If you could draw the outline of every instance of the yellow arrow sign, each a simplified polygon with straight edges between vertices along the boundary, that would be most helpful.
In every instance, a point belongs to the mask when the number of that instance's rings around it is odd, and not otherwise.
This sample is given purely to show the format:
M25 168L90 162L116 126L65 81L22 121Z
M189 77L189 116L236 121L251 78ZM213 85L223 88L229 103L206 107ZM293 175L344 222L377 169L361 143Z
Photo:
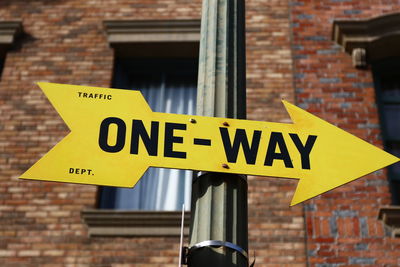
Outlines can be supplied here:
M206 117L152 112L145 100L139 91L114 89L47 83L39 83L39 85L70 129L70 133L19 178L63 182L126 187L133 187L149 166L158 167L267 176L301 179L290 205L294 205L356 179L374 171L399 161L400 159L336 127L285 101L283 102L294 123L292 124Z

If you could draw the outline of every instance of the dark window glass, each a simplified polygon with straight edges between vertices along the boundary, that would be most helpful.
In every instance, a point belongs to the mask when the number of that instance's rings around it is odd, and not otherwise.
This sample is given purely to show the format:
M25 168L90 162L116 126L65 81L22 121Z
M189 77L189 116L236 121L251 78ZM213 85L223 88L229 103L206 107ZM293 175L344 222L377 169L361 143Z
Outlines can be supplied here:
M399 157L400 157L400 59L396 58L375 63L373 67L376 92L378 108L380 113L382 135L386 151ZM400 204L400 164L398 163L388 167L389 171L389 179L392 195L393 204L398 205Z
M4 64L4 59L5 61L4 57L0 57L0 80L2 75Z

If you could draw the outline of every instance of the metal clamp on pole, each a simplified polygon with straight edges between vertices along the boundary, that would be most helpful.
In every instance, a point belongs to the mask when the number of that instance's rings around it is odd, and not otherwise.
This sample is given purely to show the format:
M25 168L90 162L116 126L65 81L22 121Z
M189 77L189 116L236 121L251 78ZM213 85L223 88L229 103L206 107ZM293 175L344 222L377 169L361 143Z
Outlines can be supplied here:
M196 172L193 176L192 184L204 175L208 174L208 172L198 171L200 172ZM247 179L247 175L235 174L236 175L244 181L246 182L246 185L248 183ZM225 173L221 173L222 176Z
M231 249L239 253L246 258L246 259L248 263L248 255L246 251L244 249L237 245L229 242L224 241L212 240L205 240L207 241L203 241L194 245L189 248L189 256L192 251L205 247L226 247Z

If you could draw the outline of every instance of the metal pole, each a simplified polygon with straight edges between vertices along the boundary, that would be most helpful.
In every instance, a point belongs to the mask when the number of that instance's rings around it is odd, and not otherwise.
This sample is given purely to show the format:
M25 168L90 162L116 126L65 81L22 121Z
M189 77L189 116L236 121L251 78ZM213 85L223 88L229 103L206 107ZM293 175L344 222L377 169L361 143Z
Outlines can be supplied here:
M245 5L244 0L204 0L203 5L199 65L197 115L235 118L244 119L246 114L245 69ZM248 244L247 181L245 176L222 173L202 173L193 181L192 192L190 235L190 248L188 258L188 267L221 266L227 266L243 267L248 266Z

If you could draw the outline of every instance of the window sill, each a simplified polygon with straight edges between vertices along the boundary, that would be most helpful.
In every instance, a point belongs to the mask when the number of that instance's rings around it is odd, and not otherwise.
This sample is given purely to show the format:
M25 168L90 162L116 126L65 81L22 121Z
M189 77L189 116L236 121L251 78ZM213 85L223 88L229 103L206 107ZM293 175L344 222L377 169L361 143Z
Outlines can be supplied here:
M388 206L380 208L379 212L378 219L383 221L384 224L392 229L392 236L395 237L400 237L400 206Z
M157 211L126 211L116 210L95 209L91 210L85 210L80 213L89 230L89 236L94 237L162 237L180 236L181 225L181 212ZM189 232L190 212L185 212L184 234L187 236Z

